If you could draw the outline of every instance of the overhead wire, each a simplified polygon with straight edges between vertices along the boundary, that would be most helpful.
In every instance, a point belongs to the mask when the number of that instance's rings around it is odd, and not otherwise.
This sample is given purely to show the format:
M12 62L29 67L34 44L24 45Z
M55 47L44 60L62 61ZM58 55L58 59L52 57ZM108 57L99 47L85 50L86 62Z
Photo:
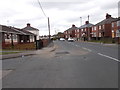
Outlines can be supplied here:
M39 0L38 1L38 3L45 17L48 18L43 9L41 4Z

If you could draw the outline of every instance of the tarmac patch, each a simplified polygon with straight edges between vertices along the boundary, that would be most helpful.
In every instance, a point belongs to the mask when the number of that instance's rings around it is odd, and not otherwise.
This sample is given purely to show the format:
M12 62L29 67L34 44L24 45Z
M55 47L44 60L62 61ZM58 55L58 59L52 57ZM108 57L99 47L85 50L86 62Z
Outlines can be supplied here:
M69 52L65 51L63 52L58 52L54 53L58 55L59 53L60 55L71 54Z

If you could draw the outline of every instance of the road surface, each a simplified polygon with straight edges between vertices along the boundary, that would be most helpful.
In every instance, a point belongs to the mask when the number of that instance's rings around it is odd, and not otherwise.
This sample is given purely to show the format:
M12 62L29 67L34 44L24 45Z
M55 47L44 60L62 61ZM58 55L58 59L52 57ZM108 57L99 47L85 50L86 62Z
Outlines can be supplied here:
M118 88L118 62L119 64L118 55L118 47L113 45L106 45L98 44L83 42L75 42L59 41L55 41L56 49L55 51L49 52L40 53L40 55L38 51L38 55L29 56L25 57L11 59L3 60L3 71L6 72L3 76L3 88Z

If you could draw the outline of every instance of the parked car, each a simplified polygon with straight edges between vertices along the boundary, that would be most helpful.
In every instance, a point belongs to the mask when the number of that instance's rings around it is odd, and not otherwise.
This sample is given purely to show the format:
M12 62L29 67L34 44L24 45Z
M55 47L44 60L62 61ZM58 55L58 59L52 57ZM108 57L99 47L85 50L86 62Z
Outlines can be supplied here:
M68 38L68 42L74 42L74 39L72 38Z
M64 38L60 38L60 41L65 41L65 39Z

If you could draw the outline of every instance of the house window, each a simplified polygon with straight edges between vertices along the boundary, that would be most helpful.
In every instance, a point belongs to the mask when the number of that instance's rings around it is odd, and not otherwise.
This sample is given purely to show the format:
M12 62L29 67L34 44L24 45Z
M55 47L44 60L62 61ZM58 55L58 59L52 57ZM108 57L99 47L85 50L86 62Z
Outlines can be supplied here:
M17 39L17 35L15 33L13 36L13 39Z
M105 25L103 25L103 29L105 29Z
M94 28L95 32L96 30L96 25Z
M96 37L96 33L94 33L94 37Z
M83 32L83 29L80 30Z
M117 26L120 26L120 21L117 21Z
M94 31L94 27L92 27L92 31Z
M7 34L4 35L5 39L7 39Z
M101 37L101 33L99 33L99 37Z
M77 31L79 32L79 28Z
M5 39L10 39L10 34L5 34Z
M112 27L114 27L114 23L112 23Z
M101 29L101 26L99 26L99 29Z

